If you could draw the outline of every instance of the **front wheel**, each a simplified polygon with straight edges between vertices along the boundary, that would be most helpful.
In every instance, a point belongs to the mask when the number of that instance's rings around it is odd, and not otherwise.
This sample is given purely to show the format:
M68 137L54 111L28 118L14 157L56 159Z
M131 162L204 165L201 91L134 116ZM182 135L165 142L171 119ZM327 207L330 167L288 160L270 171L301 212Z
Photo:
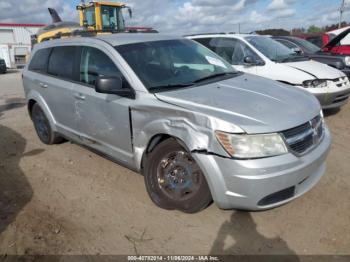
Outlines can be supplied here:
M207 207L212 201L211 194L206 179L197 163L187 151L174 139L168 139L161 143L147 156L144 171L145 182L148 193L155 204L162 208L170 210L176 209L188 213L195 213L200 211Z

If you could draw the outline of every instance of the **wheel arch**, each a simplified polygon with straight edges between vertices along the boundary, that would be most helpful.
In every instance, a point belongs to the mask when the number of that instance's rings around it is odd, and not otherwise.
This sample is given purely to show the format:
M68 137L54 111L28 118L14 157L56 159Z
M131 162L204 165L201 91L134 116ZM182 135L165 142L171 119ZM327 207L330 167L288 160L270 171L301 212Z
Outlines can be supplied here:
M39 92L37 92L34 90L32 90L27 96L27 106L28 112L31 118L31 115L34 104L38 104L44 112L46 116L49 121L52 128L55 132L57 131L56 122L54 117L48 105L44 99Z
M37 102L37 101L33 99L29 99L27 105L28 112L30 117L32 117L32 111L33 107Z
M164 133L160 133L154 135L150 138L144 151L143 150L140 166L141 174L144 166L144 162L147 156L147 154L151 153L156 147L158 145L164 141L169 139L173 139L177 141L177 143L183 147L189 152L191 152L190 151L184 142L179 138L173 135L168 134Z

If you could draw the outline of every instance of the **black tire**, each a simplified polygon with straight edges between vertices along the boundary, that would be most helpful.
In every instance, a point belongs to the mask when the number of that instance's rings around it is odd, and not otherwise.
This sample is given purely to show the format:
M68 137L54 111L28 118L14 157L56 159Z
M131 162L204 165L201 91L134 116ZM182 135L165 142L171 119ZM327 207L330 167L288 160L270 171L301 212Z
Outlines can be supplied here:
M62 143L65 140L53 131L47 118L44 112L38 104L34 104L31 115L33 123L38 136L41 141L45 144L49 145Z
M212 197L205 177L199 167L189 153L174 139L167 139L156 146L153 151L148 154L145 159L143 173L144 175L146 188L150 197L155 204L163 209L172 210L176 209L186 213L196 213L206 208L212 201ZM189 170L194 172L188 172Z

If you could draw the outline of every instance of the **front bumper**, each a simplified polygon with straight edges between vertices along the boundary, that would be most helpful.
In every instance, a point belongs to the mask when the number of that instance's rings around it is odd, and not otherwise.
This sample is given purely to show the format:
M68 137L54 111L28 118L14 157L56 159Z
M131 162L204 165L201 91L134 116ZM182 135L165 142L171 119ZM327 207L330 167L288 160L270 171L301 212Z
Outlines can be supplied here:
M310 88L306 89L301 86L297 86L299 87L310 92L310 93L314 94L319 101L323 110L324 109L338 108L346 104L347 103L350 96L350 85L349 81L340 83L337 83L333 81L328 81L328 87L324 88ZM340 86L336 85L340 84Z
M315 94L316 97L319 101L322 107L322 109L327 109L338 108L346 104L348 101L350 94L350 88L348 89L335 92L327 93L321 93Z
M262 210L272 208L281 205L298 197L310 190L321 178L325 172L325 160L328 154L331 143L331 137L328 129L326 128L325 136L319 145L310 152L303 156L298 157L290 153L285 155L269 158L250 160L238 160L212 155L197 153L192 154L205 175L215 203L222 209L229 209Z

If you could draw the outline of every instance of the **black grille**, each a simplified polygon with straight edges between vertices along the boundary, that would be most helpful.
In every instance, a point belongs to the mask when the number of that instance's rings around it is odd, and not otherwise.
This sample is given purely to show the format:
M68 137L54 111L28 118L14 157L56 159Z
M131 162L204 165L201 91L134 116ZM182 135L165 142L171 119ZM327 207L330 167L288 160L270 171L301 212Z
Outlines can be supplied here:
M306 137L301 141L291 145L290 146L292 150L299 153L303 153L304 152L313 145L313 137L314 136L310 135Z
M294 153L301 154L305 152L312 147L318 144L323 135L323 130L324 130L322 118L319 114L317 117L306 123L295 128L290 129L283 132L282 133L286 141L290 148Z
M350 92L348 92L337 96L333 102L334 103L336 103L344 101L348 99L350 94Z
M287 139L291 137L293 137L299 134L304 132L310 128L310 126L309 122L308 122L304 124L295 128L284 131L283 134L285 137Z
M348 99L348 97L344 97L342 98L337 98L336 101L335 99L333 103L339 103L344 101Z

